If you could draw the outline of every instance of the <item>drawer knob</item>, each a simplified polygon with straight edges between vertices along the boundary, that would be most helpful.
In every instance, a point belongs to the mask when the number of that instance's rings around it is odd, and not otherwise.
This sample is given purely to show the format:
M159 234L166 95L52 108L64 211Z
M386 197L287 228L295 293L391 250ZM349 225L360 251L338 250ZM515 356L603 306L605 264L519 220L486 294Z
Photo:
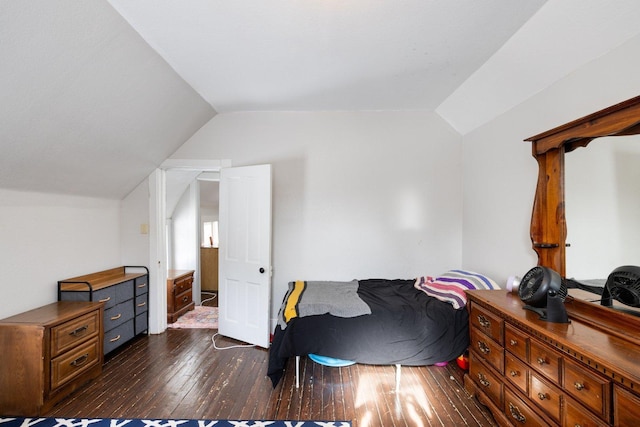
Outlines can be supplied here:
M89 354L85 354L70 362L71 367L72 366L77 367L82 365L87 362L88 358L89 358Z
M538 357L537 359L537 363L540 365L545 365L547 363L545 358L541 357Z
M539 399L542 400L548 399L548 395L544 393L540 392L538 394Z
M522 414L517 406L516 406L511 402L509 402L509 410L513 418L517 421L521 423L526 423L526 417Z
M574 384L575 389L579 391L583 390L585 387L584 383L576 382Z
M488 387L490 386L490 382L487 379L484 374L480 373L478 373L478 377L480 384L484 386L484 387Z
M482 315L478 315L478 321L481 327L482 326L484 328L489 328L491 324L490 323L490 322L486 317Z
M514 370L511 370L510 373L511 377L514 377L519 376L519 372Z
M81 334L82 334L88 330L88 325L84 325L84 326L79 327L69 333L69 335L73 336L77 336Z
M510 341L510 345L512 346L516 346L518 343L515 339L511 339Z
M490 353L490 348L485 342L479 341L478 343L478 347L481 352L486 355Z
M189 297L185 296L183 298L183 302L187 302L188 298Z

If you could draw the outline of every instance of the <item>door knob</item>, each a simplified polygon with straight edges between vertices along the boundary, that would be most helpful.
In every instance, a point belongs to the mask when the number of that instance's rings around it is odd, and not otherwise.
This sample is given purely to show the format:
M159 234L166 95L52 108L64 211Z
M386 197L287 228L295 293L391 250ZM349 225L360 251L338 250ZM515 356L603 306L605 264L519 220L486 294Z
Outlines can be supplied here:
M259 271L262 275L265 271L266 270L262 267L261 268L260 266Z

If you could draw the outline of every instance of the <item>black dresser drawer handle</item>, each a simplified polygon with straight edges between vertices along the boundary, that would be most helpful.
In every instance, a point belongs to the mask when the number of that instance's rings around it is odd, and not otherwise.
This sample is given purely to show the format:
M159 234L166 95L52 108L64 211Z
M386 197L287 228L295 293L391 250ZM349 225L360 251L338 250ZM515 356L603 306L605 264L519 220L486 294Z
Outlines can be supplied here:
M76 367L80 366L87 362L89 356L88 354L84 354L73 361L69 363L71 364L69 365Z
M72 336L77 336L81 334L82 334L88 330L88 325L86 325L79 327L68 334Z

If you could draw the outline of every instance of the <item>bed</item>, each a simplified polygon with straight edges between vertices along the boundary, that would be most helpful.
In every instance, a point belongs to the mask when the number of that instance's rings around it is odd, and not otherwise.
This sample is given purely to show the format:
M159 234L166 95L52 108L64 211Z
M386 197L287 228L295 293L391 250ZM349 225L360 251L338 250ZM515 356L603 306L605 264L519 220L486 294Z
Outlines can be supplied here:
M291 282L283 300L269 353L268 375L276 388L289 358L314 354L363 364L421 366L450 361L464 353L469 344L468 313L465 307L466 302L465 289L498 289L497 283L487 277L477 273L460 270L452 270L436 278L428 276L415 279L371 279L346 282Z

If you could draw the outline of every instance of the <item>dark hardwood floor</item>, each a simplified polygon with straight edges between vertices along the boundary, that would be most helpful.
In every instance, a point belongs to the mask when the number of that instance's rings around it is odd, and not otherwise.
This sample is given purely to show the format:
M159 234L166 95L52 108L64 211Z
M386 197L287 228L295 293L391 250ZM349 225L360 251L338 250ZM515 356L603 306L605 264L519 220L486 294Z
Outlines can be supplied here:
M303 356L300 366L301 386L296 390L294 360L290 360L284 378L274 390L266 376L268 351L256 347L215 350L211 339L216 331L203 329L168 329L165 333L139 337L106 357L102 375L43 415L65 417L239 419L351 420L354 427L386 426L495 426L489 413L465 392L462 382L463 371L453 362L445 367L401 367L400 391L395 391L395 368L391 366L354 365L342 368L324 367ZM218 347L243 344L217 335L214 340ZM210 301L204 305L217 305L217 301Z

